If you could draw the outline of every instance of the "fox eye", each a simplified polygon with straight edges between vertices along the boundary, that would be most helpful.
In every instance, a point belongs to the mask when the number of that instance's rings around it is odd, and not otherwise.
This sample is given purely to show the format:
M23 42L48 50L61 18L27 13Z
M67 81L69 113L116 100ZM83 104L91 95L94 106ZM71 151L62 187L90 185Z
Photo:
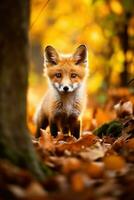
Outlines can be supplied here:
M72 73L71 76L71 78L76 78L77 76L77 74L76 73Z
M61 73L57 73L55 75L57 78L61 78L62 74Z

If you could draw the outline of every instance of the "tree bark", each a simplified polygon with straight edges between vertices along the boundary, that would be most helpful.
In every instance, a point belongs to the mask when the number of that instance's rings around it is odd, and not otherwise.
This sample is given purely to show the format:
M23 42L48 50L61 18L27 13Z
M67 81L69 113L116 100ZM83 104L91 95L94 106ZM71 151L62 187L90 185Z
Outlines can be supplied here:
M122 49L124 53L125 57L127 55L126 54L129 49L129 42L128 27L128 21L129 21L131 17L131 13L127 12L126 15L126 20L121 33L119 33L121 43ZM128 67L128 63L126 59L127 58L125 58L124 63L124 69L122 73L120 74L121 80L121 86L126 87L127 87L129 78Z
M30 0L1 0L0 5L0 158L8 159L15 164L26 168L30 170L32 174L38 178L44 178L44 174L41 168L40 163L38 159L29 136L27 127L26 122L26 96L28 81L28 51L29 47L28 42L28 31L30 8Z

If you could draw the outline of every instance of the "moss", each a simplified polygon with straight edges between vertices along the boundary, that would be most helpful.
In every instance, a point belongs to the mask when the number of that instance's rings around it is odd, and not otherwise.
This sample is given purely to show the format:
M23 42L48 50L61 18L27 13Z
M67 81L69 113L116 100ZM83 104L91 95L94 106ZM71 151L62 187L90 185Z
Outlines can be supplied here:
M123 126L121 122L117 121L113 120L115 121L111 121L108 123L106 123L102 125L98 128L93 131L93 133L99 137L108 136L108 135L111 136L116 137L120 136L120 135L122 131Z
M14 150L9 143L8 145L6 144L5 143L5 142L1 140L0 141L0 150L1 148L0 153L0 158L5 159L5 158L11 161L12 163L17 164L17 158L16 154Z
M1 151L0 152L0 158L2 159L6 159L8 160L15 165L21 168L29 170L29 171L36 179L40 181L44 181L45 177L50 176L53 174L52 170L48 168L45 164L41 162L37 155L35 154L34 150L30 149L29 148L22 151L18 147L18 151L14 150L10 144L8 144L2 140L0 140L0 147Z
M31 154L31 152L30 152L26 154L19 154L18 160L18 164L17 164L19 167L28 169L31 174L38 180L40 181L44 181L45 177L49 176L53 173L52 172L45 164L40 161L38 157L34 157L36 156L35 154Z
M108 127L110 126L108 125L110 124L106 123L102 125L98 128L93 131L94 134L100 137L103 137L101 136L106 135Z
M115 137L117 137L121 135L122 130L123 126L121 122L117 121L113 121L109 123L109 126L107 130L107 135L111 135Z

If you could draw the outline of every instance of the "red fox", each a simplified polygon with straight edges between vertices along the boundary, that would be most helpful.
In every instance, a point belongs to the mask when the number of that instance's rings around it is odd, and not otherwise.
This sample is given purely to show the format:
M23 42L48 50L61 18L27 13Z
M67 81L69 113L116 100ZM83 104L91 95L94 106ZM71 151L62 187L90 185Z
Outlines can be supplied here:
M57 52L52 46L48 46L45 48L44 65L44 72L48 80L49 88L42 100L36 112L35 117L35 122L37 126L36 137L40 137L40 129L45 129L49 124L51 135L56 137L60 130L63 134L67 134L70 131L72 135L78 139L80 136L80 116L83 112L86 104L86 93L85 84L86 78L88 74L87 53L87 49L85 45L80 45L76 50L74 54L70 55L62 55Z

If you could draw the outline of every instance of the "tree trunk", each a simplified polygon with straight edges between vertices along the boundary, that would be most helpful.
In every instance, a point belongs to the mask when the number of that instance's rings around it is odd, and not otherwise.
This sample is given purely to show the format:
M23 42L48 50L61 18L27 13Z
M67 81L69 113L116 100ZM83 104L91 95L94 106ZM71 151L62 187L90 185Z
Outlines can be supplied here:
M123 51L125 56L126 56L126 54L129 49L129 42L128 27L128 22L131 17L131 13L127 12L126 15L126 21L123 28L122 32L119 34L122 48ZM121 86L126 87L128 83L129 78L128 69L128 63L125 57L124 64L124 69L120 76L121 78Z
M26 97L28 77L28 28L29 22L30 4L30 0L1 0L0 5L0 158L8 159L15 164L30 170L33 175L39 178L43 178L44 175L40 166L40 162L37 157L28 133L26 122Z

